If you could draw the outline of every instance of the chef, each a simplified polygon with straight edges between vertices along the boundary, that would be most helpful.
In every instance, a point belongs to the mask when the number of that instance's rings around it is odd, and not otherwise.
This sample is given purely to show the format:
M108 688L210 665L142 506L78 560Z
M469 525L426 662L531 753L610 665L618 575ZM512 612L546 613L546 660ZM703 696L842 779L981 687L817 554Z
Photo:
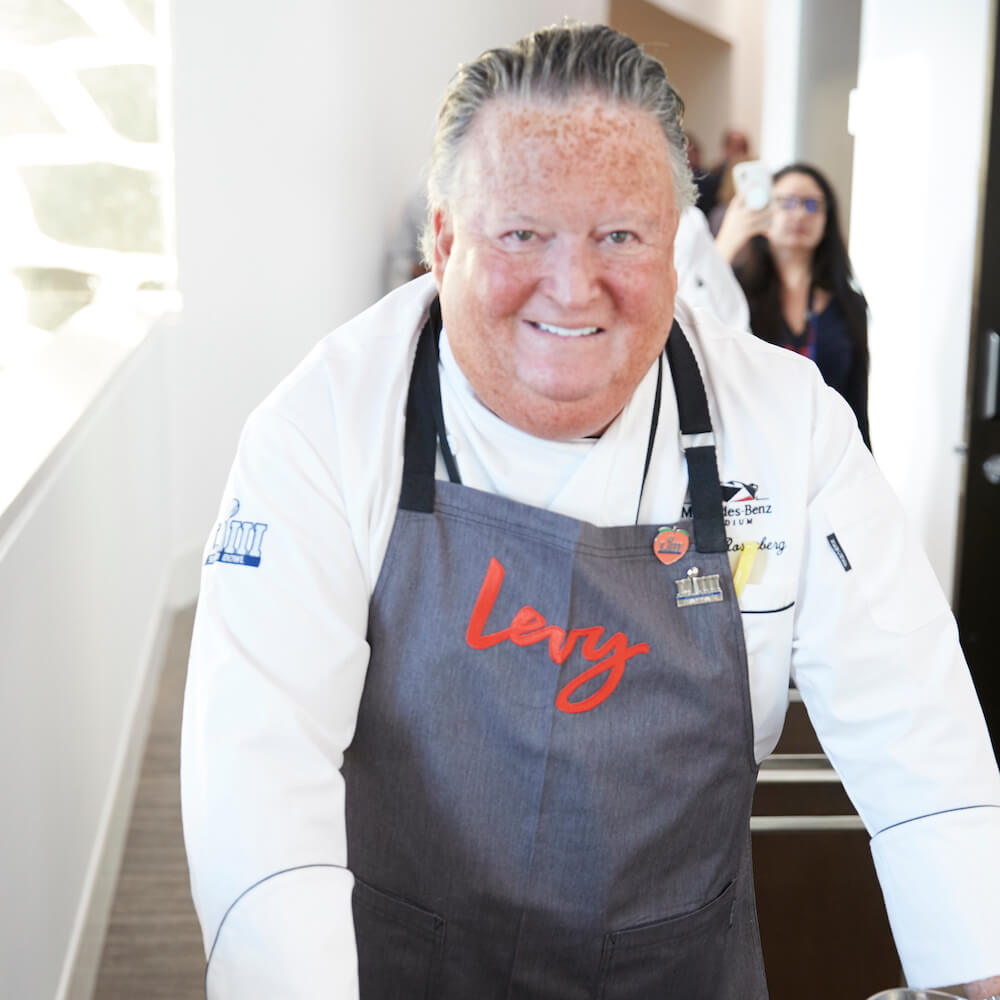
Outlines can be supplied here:
M748 819L758 764L778 741L792 679L872 838L872 850L904 968L911 984L967 983L970 998L1000 993L1000 779L946 602L842 400L802 361L678 300L672 250L680 212L693 200L677 98L657 62L610 28L570 25L545 30L461 68L443 99L433 157L425 251L433 273L404 286L326 338L249 418L206 555L185 703L182 760L184 822L195 903L205 937L208 998L327 998L468 1000L666 997L759 1000L767 997L753 902Z

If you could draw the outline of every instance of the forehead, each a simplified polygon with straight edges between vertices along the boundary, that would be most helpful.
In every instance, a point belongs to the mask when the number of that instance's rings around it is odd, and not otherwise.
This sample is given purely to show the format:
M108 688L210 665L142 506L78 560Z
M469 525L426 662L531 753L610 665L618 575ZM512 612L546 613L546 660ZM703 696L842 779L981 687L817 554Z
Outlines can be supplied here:
M546 191L568 185L590 187L596 195L599 188L618 194L628 192L637 197L671 194L669 145L656 116L639 108L590 95L563 101L524 101L505 98L493 100L481 109L467 137L463 154L463 194L483 189L484 181L495 195L501 189L512 192Z
M796 194L806 197L823 198L823 188L808 174L794 172L784 175L774 183L774 191L779 194Z

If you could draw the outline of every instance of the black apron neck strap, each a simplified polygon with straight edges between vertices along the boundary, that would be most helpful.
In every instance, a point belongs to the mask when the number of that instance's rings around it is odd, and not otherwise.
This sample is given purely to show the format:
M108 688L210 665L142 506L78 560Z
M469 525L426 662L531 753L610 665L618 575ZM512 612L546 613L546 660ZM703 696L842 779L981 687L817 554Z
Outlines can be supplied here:
M439 447L452 483L462 482L446 436L440 393L438 344L442 324L439 301L435 297L418 340L406 409L403 480L399 507L408 510L430 513L434 507L436 455ZM679 326L675 320L666 346L678 407L682 443L688 467L696 550L700 552L721 552L727 549L722 508L722 497L706 395L697 362ZM662 367L661 359L643 474L644 483L651 459L660 406Z
M696 359L686 338L675 319L666 347L678 407L681 441L687 464L696 550L700 552L726 552L727 548L721 490L716 457L715 442L704 385Z
M406 407L403 479L399 507L408 510L429 513L433 511L434 504L436 454L439 444L452 482L460 482L456 463L446 440L440 391L438 342L442 323L439 301L436 296L430 306L428 316L418 340Z

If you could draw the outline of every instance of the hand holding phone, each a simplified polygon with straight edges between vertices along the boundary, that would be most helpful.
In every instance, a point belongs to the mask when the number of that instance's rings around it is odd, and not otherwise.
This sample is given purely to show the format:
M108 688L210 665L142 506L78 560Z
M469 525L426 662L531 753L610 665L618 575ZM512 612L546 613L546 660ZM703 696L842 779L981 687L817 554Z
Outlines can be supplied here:
M742 195L744 203L749 210L756 211L764 208L771 202L771 171L763 161L746 161L733 165L733 180L737 191Z
M760 161L747 161L733 166L733 180L738 193L729 203L715 238L716 248L725 260L732 263L754 236L766 235L773 217L771 171Z

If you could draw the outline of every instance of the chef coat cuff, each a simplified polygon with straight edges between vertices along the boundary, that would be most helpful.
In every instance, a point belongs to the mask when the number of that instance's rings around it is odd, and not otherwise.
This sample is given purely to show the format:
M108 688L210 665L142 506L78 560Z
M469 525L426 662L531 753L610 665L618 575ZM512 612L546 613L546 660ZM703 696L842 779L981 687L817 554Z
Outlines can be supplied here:
M356 954L351 899L354 878L346 869L326 865L302 867L270 876L245 892L230 908L218 932L210 953L206 978L206 1000L314 1000L358 1000Z
M941 812L899 824L877 833L870 844L896 945L908 984L917 989L974 981L1000 974L1000 805L988 805Z

